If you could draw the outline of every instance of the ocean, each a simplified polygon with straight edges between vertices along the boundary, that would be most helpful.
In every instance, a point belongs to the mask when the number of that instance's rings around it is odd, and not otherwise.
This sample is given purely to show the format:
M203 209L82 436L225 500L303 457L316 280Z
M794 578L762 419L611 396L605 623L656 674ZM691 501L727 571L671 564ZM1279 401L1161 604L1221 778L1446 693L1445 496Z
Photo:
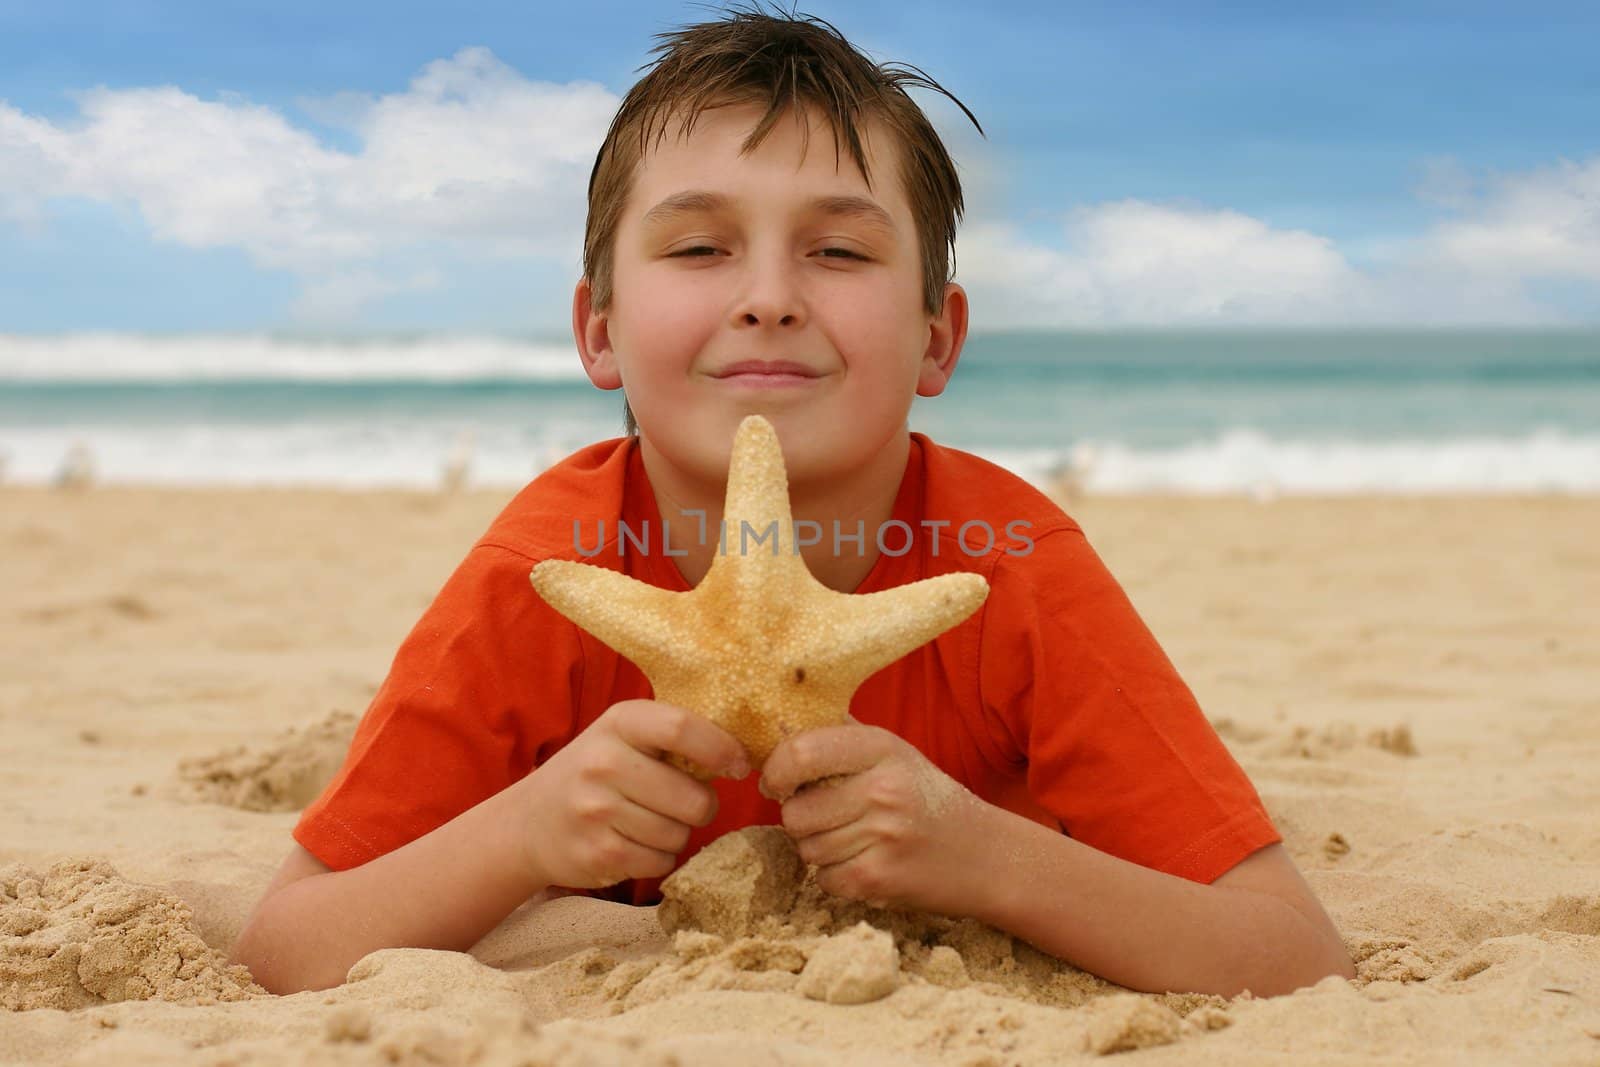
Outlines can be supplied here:
M1089 493L1600 492L1600 331L1166 330L1150 331L993 333L970 337L946 394L915 400L910 425L939 441L984 456L1039 484L1073 468ZM96 334L0 336L0 477L12 483L48 484L75 445L85 449L101 482L172 485L436 486L451 455L470 453L467 481L474 486L515 488L575 448L621 433L621 394L597 391L584 378L570 338L428 336L345 338Z

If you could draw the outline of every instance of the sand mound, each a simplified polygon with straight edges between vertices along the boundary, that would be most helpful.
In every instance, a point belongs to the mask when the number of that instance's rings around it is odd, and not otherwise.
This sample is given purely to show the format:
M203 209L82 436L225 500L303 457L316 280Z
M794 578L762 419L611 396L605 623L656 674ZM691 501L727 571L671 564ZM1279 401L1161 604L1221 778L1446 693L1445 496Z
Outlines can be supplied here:
M182 794L190 800L220 804L251 811L272 812L299 811L316 798L341 766L357 723L356 715L336 708L320 721L284 731L273 742L260 746L235 746L210 756L185 758L177 769Z
M225 957L205 943L194 928L192 912L184 902L153 887L128 882L103 860L78 859L58 861L41 874L16 863L0 868L0 1007L14 1011L40 1008L75 1009L107 1002L155 999L186 1004L209 1004L266 995L242 966L227 964Z
M1201 1032L1227 1025L1225 999L1198 994L1134 995L979 922L882 907L832 896L817 887L814 868L803 864L782 827L758 826L731 833L710 844L664 882L658 918L671 940L670 954L623 960L604 949L589 949L552 966L568 973L567 980L610 1001L610 1012L633 1018L647 1005L669 1000L677 1004L692 991L743 990L839 1005L894 1004L879 1022L945 1019L942 1042L948 1050L960 1046L959 1035L979 1036L1021 1029L1032 1006L1060 1010L1029 1039L1049 1041L1029 1055L1077 1051L1109 1052L1173 1042L1184 1032ZM1187 1025L1184 1018L1205 1008Z

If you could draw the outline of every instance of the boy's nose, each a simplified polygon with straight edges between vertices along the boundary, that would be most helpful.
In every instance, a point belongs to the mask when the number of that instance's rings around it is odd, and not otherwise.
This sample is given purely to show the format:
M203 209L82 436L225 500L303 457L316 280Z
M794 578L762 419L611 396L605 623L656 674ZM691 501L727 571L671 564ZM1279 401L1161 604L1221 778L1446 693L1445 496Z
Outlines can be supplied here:
M743 321L748 325L760 325L764 323L776 321L778 325L791 325L798 321L798 316L792 314L761 314L753 310L744 312Z
M793 327L801 324L805 318L802 300L791 272L787 265L769 264L751 264L749 282L737 303L734 317L737 324L745 326L778 326Z

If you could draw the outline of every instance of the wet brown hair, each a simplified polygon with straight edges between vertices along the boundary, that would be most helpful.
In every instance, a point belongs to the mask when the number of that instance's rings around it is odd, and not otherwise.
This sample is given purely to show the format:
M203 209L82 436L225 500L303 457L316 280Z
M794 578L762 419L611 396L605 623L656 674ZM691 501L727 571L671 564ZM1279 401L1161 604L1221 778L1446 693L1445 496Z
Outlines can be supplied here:
M686 136L703 110L734 104L757 104L767 110L740 148L743 155L758 147L784 113L813 111L825 117L833 130L836 161L842 139L870 188L872 183L860 137L859 122L872 117L882 121L898 140L902 157L902 180L914 218L922 262L924 307L934 316L942 309L944 287L953 275L955 229L965 207L955 165L930 122L905 91L905 86L930 88L953 100L982 135L982 127L963 103L919 69L906 65L873 63L830 24L813 16L763 12L758 6L729 11L725 19L691 25L657 35L659 58L637 69L649 71L625 95L597 155L589 183L583 261L594 311L604 313L613 304L615 237L633 181L653 136L658 146L673 115L681 115L680 136ZM624 399L625 434L636 434L638 424Z

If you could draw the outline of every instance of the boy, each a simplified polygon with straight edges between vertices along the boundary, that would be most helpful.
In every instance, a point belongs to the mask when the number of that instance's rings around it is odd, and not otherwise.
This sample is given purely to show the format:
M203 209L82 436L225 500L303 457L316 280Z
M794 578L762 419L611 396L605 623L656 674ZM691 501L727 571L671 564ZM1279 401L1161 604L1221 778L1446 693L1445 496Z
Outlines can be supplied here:
M874 66L825 23L742 12L667 35L661 58L622 103L591 175L585 270L574 297L574 332L585 370L596 387L624 390L628 435L578 451L522 490L462 563L405 642L357 732L343 768L295 827L296 844L240 936L234 956L275 992L336 986L359 957L388 945L466 950L520 904L582 889L641 906L659 901L659 881L710 840L745 825L783 823L827 892L983 920L1131 989L1277 994L1353 968L1336 931L1286 855L1256 793L1073 520L1009 472L907 430L912 395L938 396L954 371L967 330L966 294L949 279L947 254L963 204L954 165L902 82L944 90L927 79ZM828 531L802 553L816 579L837 591L865 593L960 569L983 574L991 592L975 615L868 679L851 702L852 722L790 737L757 769L731 735L687 710L656 702L637 668L554 612L529 588L528 570L543 558L583 559L673 591L693 588L715 554L733 431L752 412L770 419L785 453L794 519ZM672 544L628 545L619 528L659 530L668 521ZM702 783L666 761L673 755L727 776Z

